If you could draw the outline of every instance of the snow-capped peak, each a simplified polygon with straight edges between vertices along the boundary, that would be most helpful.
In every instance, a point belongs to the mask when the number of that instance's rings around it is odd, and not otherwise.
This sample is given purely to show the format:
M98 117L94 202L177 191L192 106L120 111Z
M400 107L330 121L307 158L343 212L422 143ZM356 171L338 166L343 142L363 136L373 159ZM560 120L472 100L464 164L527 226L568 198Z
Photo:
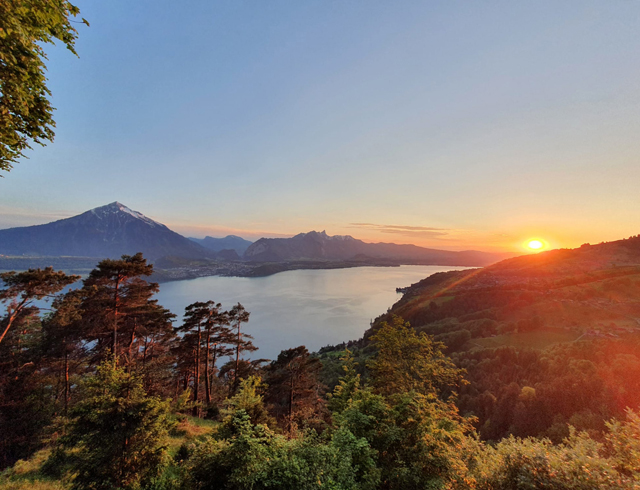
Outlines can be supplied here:
M152 227L159 226L163 227L165 226L147 217L141 213L130 208L116 201L107 205L95 208L91 210L91 213L100 218L109 214L118 213L124 213L142 221Z

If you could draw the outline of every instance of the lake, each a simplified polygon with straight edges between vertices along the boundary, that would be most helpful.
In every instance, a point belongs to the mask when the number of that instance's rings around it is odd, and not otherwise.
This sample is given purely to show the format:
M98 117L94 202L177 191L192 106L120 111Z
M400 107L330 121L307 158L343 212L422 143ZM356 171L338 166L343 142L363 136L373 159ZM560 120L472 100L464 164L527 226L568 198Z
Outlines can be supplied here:
M255 338L254 344L260 348L252 357L274 359L281 350L303 345L313 352L323 346L360 338L373 319L385 312L402 296L396 292L396 287L406 287L436 272L465 269L465 267L437 266L401 266L397 267L363 267L343 269L287 271L266 277L250 278L212 276L195 279L162 283L157 297L161 305L181 316L186 306L196 301L215 300L228 310L239 301L251 314L249 323L243 328Z

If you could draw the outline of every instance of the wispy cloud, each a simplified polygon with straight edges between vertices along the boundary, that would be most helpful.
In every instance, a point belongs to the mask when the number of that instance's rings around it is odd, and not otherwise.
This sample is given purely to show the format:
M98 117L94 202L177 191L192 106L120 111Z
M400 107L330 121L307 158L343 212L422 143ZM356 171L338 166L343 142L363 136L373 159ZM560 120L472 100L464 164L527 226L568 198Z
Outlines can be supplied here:
M450 230L443 228L418 226L400 225L393 225L369 223L350 223L349 228L365 229L390 234L394 234L411 237L432 238L441 239L449 234Z

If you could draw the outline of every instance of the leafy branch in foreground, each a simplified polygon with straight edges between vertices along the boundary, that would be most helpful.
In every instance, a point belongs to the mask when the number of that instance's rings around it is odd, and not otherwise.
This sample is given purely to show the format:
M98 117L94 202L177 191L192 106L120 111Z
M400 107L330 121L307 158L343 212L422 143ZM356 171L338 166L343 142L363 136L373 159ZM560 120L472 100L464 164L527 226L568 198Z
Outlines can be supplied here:
M30 141L43 145L48 141L53 141L55 122L53 118L53 109L49 100L51 93L46 84L45 65L46 56L43 45L60 41L72 52L77 55L74 47L77 34L70 18L79 15L79 9L66 0L3 0L0 4L0 171L9 171L17 160L24 155L23 151L30 148ZM82 23L89 24L83 18Z

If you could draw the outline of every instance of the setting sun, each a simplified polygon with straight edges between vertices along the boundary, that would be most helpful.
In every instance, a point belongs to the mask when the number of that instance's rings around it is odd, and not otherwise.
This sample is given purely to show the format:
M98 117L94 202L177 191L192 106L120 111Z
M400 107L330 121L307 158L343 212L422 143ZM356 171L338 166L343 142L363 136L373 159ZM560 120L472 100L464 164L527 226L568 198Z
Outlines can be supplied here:
M527 243L527 247L532 250L540 250L544 247L544 243L540 240L531 240Z

